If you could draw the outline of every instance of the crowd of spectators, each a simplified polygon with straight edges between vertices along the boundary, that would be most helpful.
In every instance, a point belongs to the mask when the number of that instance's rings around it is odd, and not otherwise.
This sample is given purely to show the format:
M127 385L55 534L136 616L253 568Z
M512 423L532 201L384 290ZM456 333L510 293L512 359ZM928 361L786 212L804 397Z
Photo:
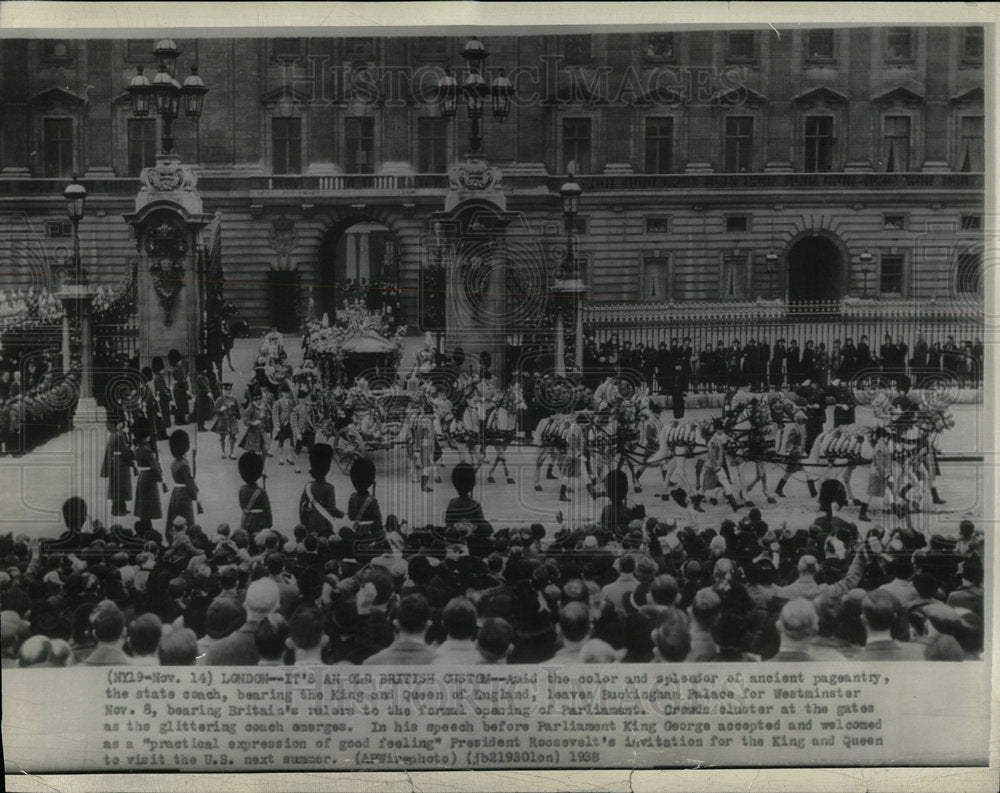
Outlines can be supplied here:
M818 517L808 526L770 526L756 509L702 530L649 516L625 503L627 489L614 473L606 486L621 498L604 509L600 522L576 527L532 525L497 529L484 516L460 464L452 476L459 495L450 502L441 525L409 528L395 516L361 510L379 519L319 533L301 525L253 533L223 525L209 532L178 517L163 536L148 524L105 527L88 520L82 499L70 499L63 507L66 531L59 540L41 542L8 535L0 539L3 666L21 667L124 664L198 665L337 664L482 664L923 659L956 661L980 659L984 635L983 538L970 521L962 523L958 538L928 537L908 524L862 531L836 514L847 501L842 483L828 479L820 488Z
M719 339L716 345L694 346L689 337L661 341L656 345L624 340L616 333L599 342L593 334L586 335L584 347L584 372L593 372L598 383L605 372L635 372L652 391L666 394L680 385L685 391L708 392L734 386L746 379L754 390L776 390L796 387L806 381L825 385L833 379L849 382L859 375L909 376L918 388L930 378L946 377L966 385L979 384L982 378L984 347L981 339L956 341L953 335L929 344L919 332L911 348L901 336L886 335L878 347L862 334L856 344L853 338L834 339L829 350L824 342L779 338L772 345L766 337L728 340Z
M54 357L49 355L30 355L22 357L6 357L0 354L0 456L20 456L70 428L77 401L79 369L71 370L68 376L63 376Z

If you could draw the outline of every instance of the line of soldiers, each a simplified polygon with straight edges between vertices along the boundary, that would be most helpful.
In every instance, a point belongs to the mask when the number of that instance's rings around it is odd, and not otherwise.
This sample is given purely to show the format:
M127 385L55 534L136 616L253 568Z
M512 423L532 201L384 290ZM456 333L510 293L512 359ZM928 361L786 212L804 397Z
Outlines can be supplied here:
M78 395L79 370L75 369L65 376L57 373L49 360L31 357L25 364L23 375L20 369L0 362L0 454L19 456L70 429Z

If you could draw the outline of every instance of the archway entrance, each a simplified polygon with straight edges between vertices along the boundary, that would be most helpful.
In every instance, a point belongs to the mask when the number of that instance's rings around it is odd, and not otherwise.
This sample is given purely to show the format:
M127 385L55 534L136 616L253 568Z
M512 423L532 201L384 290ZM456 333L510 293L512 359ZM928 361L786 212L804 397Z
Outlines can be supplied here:
M843 255L837 244L827 236L810 234L792 245L788 254L788 297L790 309L802 311L820 311L832 301L839 301L845 291L846 272Z
M326 313L332 322L347 300L362 299L370 310L379 310L386 306L392 307L398 322L402 320L399 287L399 244L395 233L382 223L363 221L338 225L327 232L320 246L319 293L313 295L318 314Z

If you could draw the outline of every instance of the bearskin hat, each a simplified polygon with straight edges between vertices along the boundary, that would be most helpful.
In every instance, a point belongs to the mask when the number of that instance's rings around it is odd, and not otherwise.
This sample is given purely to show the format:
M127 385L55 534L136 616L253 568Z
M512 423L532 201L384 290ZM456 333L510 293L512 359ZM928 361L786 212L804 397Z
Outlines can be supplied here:
M179 459L189 451L190 447L190 439L188 434L185 430L179 429L170 434L168 442L171 453L174 457Z
M240 476L246 484L253 484L259 479L263 472L264 462L263 458L258 454L254 452L246 452L238 459L238 468Z

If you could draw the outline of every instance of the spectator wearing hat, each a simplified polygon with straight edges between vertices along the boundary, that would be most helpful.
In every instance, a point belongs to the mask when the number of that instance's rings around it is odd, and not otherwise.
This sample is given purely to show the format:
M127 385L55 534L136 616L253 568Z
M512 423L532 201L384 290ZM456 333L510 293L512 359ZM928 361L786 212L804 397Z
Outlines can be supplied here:
M336 519L341 519L346 515L336 505L336 498L334 486L326 481L326 477L329 472L333 458L333 449L328 443L316 443L309 451L311 482L307 483L299 502L299 521L310 531L321 537L327 537L333 533Z
M231 634L213 644L208 650L206 663L213 666L240 665L257 665L259 657L254 640L254 634L258 625L263 618L277 611L280 604L280 592L274 580L265 576L255 581L248 586L245 600L246 620L243 625Z
M240 411L238 401L232 395L232 382L222 382L222 394L215 400L214 407L215 422L212 429L219 437L221 453L221 459L227 459L227 439L229 448L228 455L229 459L235 459L235 448L239 425Z
M448 636L436 649L435 664L443 665L448 664L460 665L480 663L481 655L475 641L477 626L477 609L467 597L457 597L449 600L441 615L442 625Z
M126 638L126 624L123 612L113 601L104 600L90 614L90 628L97 644L84 661L85 665L98 666L131 665L133 660L123 650Z
M903 610L899 602L889 591L877 590L867 594L862 605L862 618L867 634L867 640L864 647L856 656L859 661L920 660L923 656L923 647L909 642L898 642L892 635L892 630Z
M430 608L427 598L420 594L409 594L400 600L392 623L396 632L396 638L390 646L364 660L364 665L422 665L432 663L436 657L436 652L424 639L430 620Z
M215 644L231 635L245 623L246 613L243 607L234 600L228 597L218 597L209 604L206 614L205 627L205 635L198 639L198 665L204 665L208 664L208 652Z
M614 563L618 573L617 579L611 583L604 586L601 591L602 597L613 604L623 618L625 614L624 599L628 598L641 584L635 575L637 556L633 554L625 554Z
M800 661L811 661L816 660L810 652L811 643L818 630L818 616L813 602L805 598L799 597L791 600L782 607L777 622L777 627L780 638L780 650L771 660L777 662Z
M748 646L750 626L746 618L740 614L724 610L719 615L712 629L712 639L718 650L712 656L702 659L711 662L756 662L761 661L759 657L747 651Z
M158 616L152 613L144 613L134 618L128 626L128 645L131 651L133 665L158 666L159 662L157 650L163 631L163 626Z
M978 554L982 559L985 539L982 532L977 531L974 523L970 520L966 520L961 521L959 528L959 537L955 546L955 553L962 557L967 557L974 553Z
M983 563L978 556L969 556L961 562L960 567L961 587L951 592L948 597L947 604L955 608L963 608L973 612L981 618L984 613L984 591L982 586L984 573Z
M18 668L48 667L56 665L52 663L54 651L53 642L43 635L34 635L24 640L17 652L17 664ZM8 666L5 662L4 669Z

